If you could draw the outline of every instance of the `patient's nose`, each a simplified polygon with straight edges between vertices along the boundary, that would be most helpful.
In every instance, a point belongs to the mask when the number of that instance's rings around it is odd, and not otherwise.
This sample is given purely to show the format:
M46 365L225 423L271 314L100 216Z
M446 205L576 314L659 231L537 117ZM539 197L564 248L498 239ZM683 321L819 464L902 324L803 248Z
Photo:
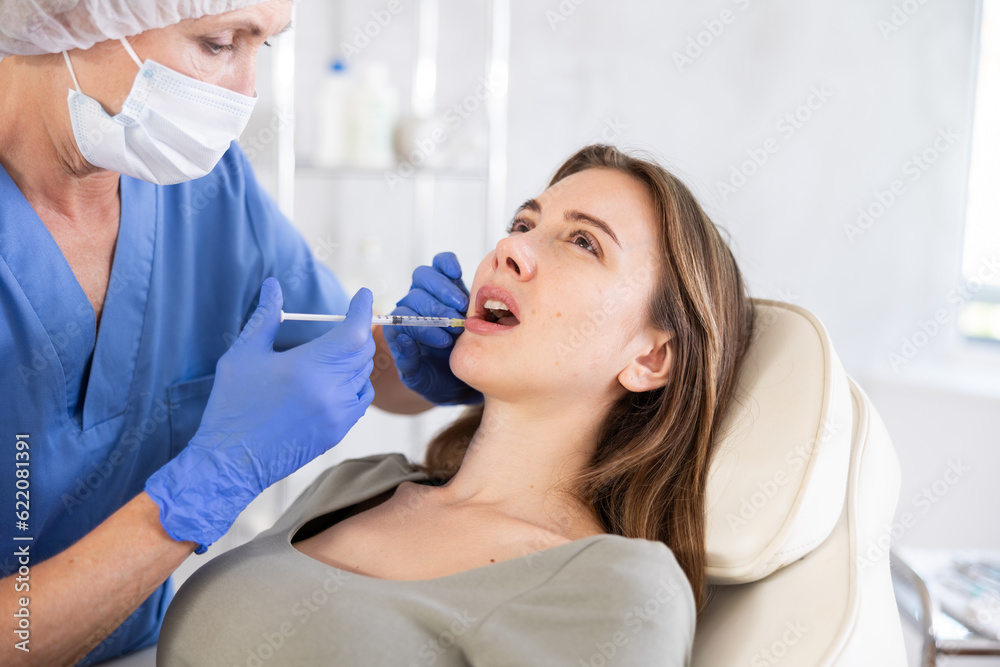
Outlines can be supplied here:
M522 237L506 237L497 243L496 252L494 256L494 271L502 265L520 280L528 280L533 277L535 270L535 264L527 245L522 241Z

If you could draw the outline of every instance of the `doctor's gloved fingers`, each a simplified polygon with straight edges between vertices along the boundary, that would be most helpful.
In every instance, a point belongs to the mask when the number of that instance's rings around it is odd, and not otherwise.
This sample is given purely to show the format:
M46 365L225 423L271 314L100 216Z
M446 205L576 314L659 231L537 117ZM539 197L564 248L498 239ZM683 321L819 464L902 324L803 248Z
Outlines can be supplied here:
M454 279L434 268L423 266L414 271L411 289L422 289L436 298L445 305L463 312L467 309L469 300L469 292L460 278Z
M331 430L336 430L345 426L347 421L353 423L360 415L351 417L352 411L359 408L363 410L367 406L359 404L371 384L370 373L367 369L363 369L353 377L339 381L335 390L326 392L325 402L326 408L330 411L328 417L333 425Z
M333 430L341 430L346 433L363 414L372 401L374 394L374 389L369 377L361 377L357 381L346 384L341 387L342 392L335 401L338 412L335 418L340 424Z
M372 364L377 348L373 337L370 334L368 339L361 348L349 353L343 353L335 348L324 348L313 359L327 365L327 370L338 377L352 377L367 365Z
M436 327L403 327L406 334L416 341L429 347L439 349L449 349L454 345L455 337L448 333L448 329Z
M398 302L398 307L392 311L392 315L426 316L465 319L465 314L448 307L436 299L420 289L414 289ZM455 337L461 333L462 328L450 327L385 327L384 332L393 329L401 329L413 338L434 347L449 347L453 342Z
M464 317L464 311L460 311L444 302L436 295L431 293L420 287L413 287L410 292L397 302L397 307L410 309L413 315L439 317ZM391 314L404 314L395 310Z
M358 369L357 373L351 378L349 382L356 394L366 381L370 381L370 377L374 369L374 360L370 359L365 365Z
M374 398L375 392L372 384L369 379L364 385L362 389L358 394L358 401L361 408L361 413L358 417L359 420L360 418L371 404Z
M446 329L437 327L400 327L407 336L414 341L432 348L443 349L450 349L454 344L455 339ZM423 350L418 350L418 354L423 354Z
M280 313L283 303L283 297L281 288L277 278L269 277L262 282L257 306L253 314L234 343L234 347L238 345L250 344L260 349L273 350L273 342L280 324Z
M387 341L394 360L394 364L397 372L401 378L410 376L416 373L421 368L421 357L419 344L406 334L402 333L394 338L392 342Z
M414 270L411 291L422 290L434 297L444 305L463 312L468 308L469 300L468 291L460 281L456 285L456 281L432 267L421 266Z
M442 252L434 256L431 266L453 280L460 280L462 275L461 267L456 255L451 252Z
M409 337L432 347L446 348L452 346L456 335L449 334L456 328L426 327L384 326L383 333L387 342L392 343L399 336L404 334ZM404 316L432 315L430 311L436 307L441 314L432 316L455 318L465 317L452 309L444 308L436 301L437 305L428 304L423 313L403 305L393 310L392 314ZM402 303L411 297L419 297L412 292L399 302ZM419 298L430 299L425 295Z
M357 353L367 354L366 348L374 345L371 323L372 315L372 292L367 288L360 288L351 301L345 320L336 324L327 332L310 343L318 343L321 357L328 358Z
M362 286L352 298L346 314L346 319L340 324L348 325L348 329L342 329L342 334L349 330L355 332L355 335L360 334L356 340L360 342L371 336L371 324L373 312L373 294L370 289Z
M338 396L357 396L366 382L370 381L370 377L374 367L374 360L369 360L352 368L346 368L336 377L330 379L326 394L333 400L337 400Z

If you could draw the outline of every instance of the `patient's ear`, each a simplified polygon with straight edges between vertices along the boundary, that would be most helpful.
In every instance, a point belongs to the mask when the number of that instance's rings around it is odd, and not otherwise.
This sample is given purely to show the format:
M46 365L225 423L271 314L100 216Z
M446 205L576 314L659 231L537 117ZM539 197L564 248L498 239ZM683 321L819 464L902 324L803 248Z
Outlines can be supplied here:
M655 331L641 351L620 373L618 377L623 387L629 391L637 393L648 391L659 388L665 385L669 379L673 358L673 347L672 336L666 332Z

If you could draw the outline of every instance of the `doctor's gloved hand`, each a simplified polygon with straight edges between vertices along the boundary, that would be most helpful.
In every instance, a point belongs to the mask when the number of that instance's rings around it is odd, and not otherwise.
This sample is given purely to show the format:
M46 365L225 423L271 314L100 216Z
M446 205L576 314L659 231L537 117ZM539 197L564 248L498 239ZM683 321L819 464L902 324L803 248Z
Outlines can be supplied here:
M482 394L454 376L449 365L449 358L456 339L462 332L462 328L408 327L389 326L383 328L383 333L394 359L395 365L403 384L429 401L438 404L476 403L483 399ZM469 292L461 279L462 272L456 256L449 251L435 256L431 266L421 266L414 270L410 292L398 302L393 315L414 315L459 318L464 318L469 304Z
M226 532L243 509L268 486L290 474L338 443L366 410L375 395L370 381L375 345L371 331L372 293L363 287L352 299L346 319L321 337L281 353L272 350L283 302L279 283L273 276L262 283L258 307L234 344L217 362L215 381L198 431L182 452L149 477L144 489L160 508L160 519L167 533L176 540L197 542L199 554Z

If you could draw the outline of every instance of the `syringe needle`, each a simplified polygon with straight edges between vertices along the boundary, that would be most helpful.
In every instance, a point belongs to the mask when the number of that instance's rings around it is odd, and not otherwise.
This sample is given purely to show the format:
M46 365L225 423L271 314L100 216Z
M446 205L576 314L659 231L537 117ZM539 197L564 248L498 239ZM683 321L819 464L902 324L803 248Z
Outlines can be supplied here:
M453 327L464 327L466 320L457 318L413 316L383 315L374 315L371 321L372 325L395 326ZM280 321L291 320L341 322L347 318L343 315L334 315L299 313L287 313L281 310Z

